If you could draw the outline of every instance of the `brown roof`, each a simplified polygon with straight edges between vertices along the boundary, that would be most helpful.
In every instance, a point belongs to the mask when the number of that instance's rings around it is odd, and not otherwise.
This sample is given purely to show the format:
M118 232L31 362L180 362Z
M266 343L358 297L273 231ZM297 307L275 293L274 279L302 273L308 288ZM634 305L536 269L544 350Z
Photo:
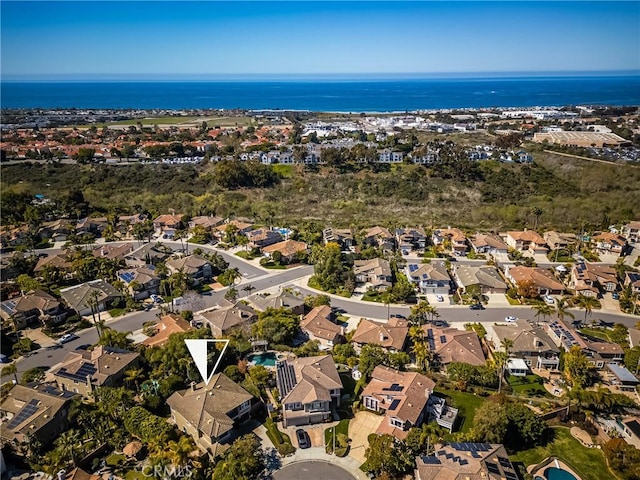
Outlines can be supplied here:
M592 240L596 242L604 242L608 243L612 245L619 245L617 246L625 245L627 240L624 236L618 234L614 234L609 232L603 232L593 237Z
M288 364L294 367L296 384L282 399L282 404L299 402L303 404L318 401L331 401L330 390L342 388L342 383L334 362L330 355L306 357L297 358L293 361L287 360Z
M192 329L190 323L182 318L180 315L172 314L167 314L161 318L160 322L156 323L156 333L155 335L144 340L142 344L149 347L160 346L164 345L168 340L170 335L174 333L180 333L188 331Z
M472 331L464 331L453 328L439 328L424 324L423 329L430 343L433 347L433 351L440 363L445 365L454 362L460 362L479 366L485 364L485 357L477 334Z
M300 323L301 329L310 333L315 337L327 340L333 341L337 335L342 335L342 329L330 320L332 312L331 307L325 305L316 307L309 312Z
M498 235L492 234L486 234L478 233L470 239L471 244L476 248L487 246L494 248L503 250L507 250L508 246Z
M209 216L197 216L192 218L190 223L194 226L199 225L205 228L213 228L221 224L225 220L221 217Z
M278 251L284 256L286 257L294 255L298 252L307 250L307 246L306 243L292 240L287 240L262 248L263 253L269 254Z
M255 321L257 318L256 311L249 306L241 302L237 302L228 306L199 313L200 316L203 317L210 326L215 335L224 335L225 332L232 328Z
M524 241L533 242L537 244L544 244L546 243L543 237L536 232L532 230L526 230L522 231L508 231L506 234L515 240L520 240Z
M178 258L172 258L166 261L165 264L172 269L176 271L182 270L187 275L196 273L205 265L210 262L209 261L197 255L189 255L189 256Z
M133 245L129 243L125 244L119 245L103 245L93 250L92 252L94 256L99 258L118 259L124 258L125 255L133 251Z
M508 273L513 279L517 283L524 281L533 281L533 284L537 287L546 289L564 291L564 285L559 282L549 271L549 270L537 267L516 266L509 269Z
M222 232L226 232L228 226L233 225L237 227L238 231L241 231L246 229L252 226L252 223L243 222L238 220L234 220L227 223L215 227L215 229Z
M33 290L22 296L11 301L15 302L14 307L15 312L27 312L36 309L43 311L49 310L53 308L60 307L61 303L54 297L41 290Z
M357 328L352 338L353 342L361 344L374 344L379 345L385 348L392 348L400 351L404 346L409 329L407 321L396 318L392 318L387 323L377 322L363 318L359 323Z
M458 228L447 228L445 229L438 229L437 234L439 231L439 236L443 237L450 236L453 241L458 242L465 242L466 238L465 234Z
M70 270L72 267L72 263L67 260L66 254L53 255L55 256L43 257L39 259L34 270L36 272L41 272L46 265L64 270Z
M377 399L386 411L386 415L398 418L404 422L409 422L413 425L417 424L418 419L425 408L429 398L435 387L435 382L422 374L415 372L401 372L385 366L378 366L373 371L371 380L362 393L362 397L369 396ZM392 411L388 409L393 400L399 400L398 404ZM408 434L399 430L394 433L402 439ZM381 427L385 424L389 422L382 422ZM380 433L391 433L389 432L376 432Z
M385 239L390 239L394 237L387 228L379 226L375 226L370 228L365 231L365 238L372 237L377 237Z
M172 215L167 214L158 216L156 219L152 220L154 224L165 225L169 226L172 225L176 225L180 223L184 215L182 214Z
M57 377L68 378L76 376L83 366L85 370L92 365L94 373L90 374L92 380L92 384L96 386L101 386L111 377L120 373L128 369L139 357L138 353L113 348L105 346L97 346L91 351L70 351L63 361L61 366L54 371L53 375ZM82 380L77 380L86 382L86 379Z
M233 428L233 421L227 414L247 401L251 400L253 396L222 373L214 375L208 385L199 384L197 388L174 392L167 400L167 404L185 418L188 422L210 438L216 438L227 432Z
M455 444L446 444L434 445L434 453L430 456L417 456L416 461L416 467L415 476L417 480L502 480L507 478L506 472L512 473L514 478L518 478L513 465L510 461L504 446L497 444L475 444L471 443ZM490 470L487 466L487 461L494 465Z

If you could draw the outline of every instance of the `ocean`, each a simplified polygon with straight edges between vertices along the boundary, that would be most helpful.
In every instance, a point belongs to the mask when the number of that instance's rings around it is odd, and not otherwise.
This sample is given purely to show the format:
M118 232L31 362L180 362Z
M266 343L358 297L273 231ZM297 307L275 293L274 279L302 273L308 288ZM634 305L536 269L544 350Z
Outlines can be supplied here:
M520 107L579 105L640 105L640 75L622 75L541 76L523 77L403 78L386 79L324 80L188 81L84 81L32 82L2 81L0 101L2 108L156 109L270 109L348 112L385 112L453 108Z

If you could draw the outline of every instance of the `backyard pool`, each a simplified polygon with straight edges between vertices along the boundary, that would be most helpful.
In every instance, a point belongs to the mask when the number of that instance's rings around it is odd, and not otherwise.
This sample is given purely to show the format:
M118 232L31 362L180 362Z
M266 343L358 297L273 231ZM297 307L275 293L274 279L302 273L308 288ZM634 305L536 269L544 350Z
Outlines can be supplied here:
M555 467L551 467L546 469L544 473L544 477L534 477L538 480L577 480L575 476L565 470Z
M266 367L275 367L277 357L275 352L266 352L262 353L251 354L246 357L247 361L252 364L265 366Z

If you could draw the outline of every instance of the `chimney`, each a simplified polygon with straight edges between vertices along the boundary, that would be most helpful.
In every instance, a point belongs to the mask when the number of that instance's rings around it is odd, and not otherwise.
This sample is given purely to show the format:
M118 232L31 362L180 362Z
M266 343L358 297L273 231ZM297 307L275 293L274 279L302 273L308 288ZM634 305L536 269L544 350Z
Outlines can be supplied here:
M194 391L196 390L196 382L194 381L193 380L190 384L191 390Z
M429 388L425 388L425 398L429 398L432 392L431 391Z
M386 337L383 332L380 332L380 341L383 342L386 338Z

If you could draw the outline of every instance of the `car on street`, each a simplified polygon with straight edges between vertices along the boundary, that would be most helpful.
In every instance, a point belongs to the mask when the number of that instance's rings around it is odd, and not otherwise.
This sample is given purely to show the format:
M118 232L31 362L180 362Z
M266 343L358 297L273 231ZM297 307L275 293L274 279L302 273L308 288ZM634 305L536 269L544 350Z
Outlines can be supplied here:
M149 297L156 303L163 303L164 300L163 299L161 296L154 294L153 294Z
M83 344L76 347L75 350L86 350L93 345L89 344Z
M407 317L403 315L399 314L393 314L389 316L391 317L389 318L395 318L403 320L407 320Z
M545 303L549 305L554 305L555 303L555 302L554 298L549 295L545 295L542 297Z
M297 429L296 432L296 437L298 441L299 448L302 449L310 448L311 446L310 438L308 434L305 430L301 429Z
M506 318L505 316L505 321L509 323L511 323L516 322L517 318L514 316L507 316Z
M59 344L64 344L78 338L77 335L73 334L66 334L61 337L60 338L58 341Z
M619 300L619 294L617 292L613 292L612 294L612 298L615 300Z
M484 306L482 304L478 303L477 304L473 304L468 307L472 310L484 310Z
M436 295L436 300L439 302L443 302L444 300L443 296L441 295Z

